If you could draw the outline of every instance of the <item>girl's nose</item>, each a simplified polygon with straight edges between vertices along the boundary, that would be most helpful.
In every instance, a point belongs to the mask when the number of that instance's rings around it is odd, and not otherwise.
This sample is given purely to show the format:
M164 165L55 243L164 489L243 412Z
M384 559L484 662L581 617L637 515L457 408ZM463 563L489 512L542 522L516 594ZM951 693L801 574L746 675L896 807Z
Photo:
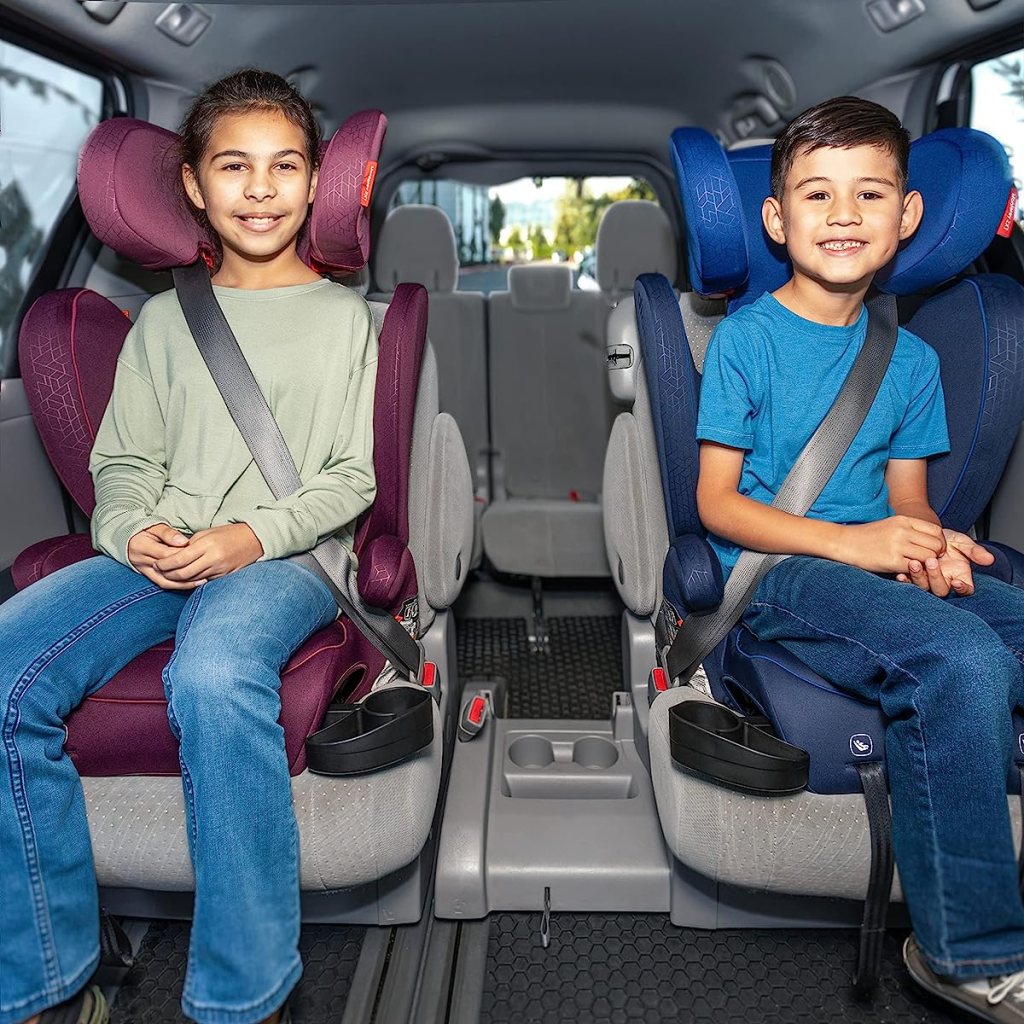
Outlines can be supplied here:
M272 197L276 191L271 177L266 169L255 168L248 178L246 185L246 197L254 201L261 201Z

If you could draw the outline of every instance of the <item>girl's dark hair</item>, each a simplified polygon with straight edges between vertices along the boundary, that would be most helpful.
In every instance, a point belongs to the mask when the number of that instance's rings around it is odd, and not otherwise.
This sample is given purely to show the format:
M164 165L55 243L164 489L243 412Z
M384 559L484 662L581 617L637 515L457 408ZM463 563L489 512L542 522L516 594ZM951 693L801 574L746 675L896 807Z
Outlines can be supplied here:
M905 192L908 178L909 134L894 113L879 104L852 96L843 96L828 100L806 110L789 124L773 145L771 165L771 190L776 199L782 199L787 177L798 154L826 147L849 148L864 145L877 145L889 151L896 163L899 189Z
M179 157L182 163L190 166L197 177L200 161L209 144L216 121L220 116L277 110L302 131L310 170L319 167L322 135L320 126L307 100L282 77L272 72L254 68L244 68L231 73L206 88L192 103L180 127ZM186 203L212 238L213 234L204 211L198 209L186 198Z

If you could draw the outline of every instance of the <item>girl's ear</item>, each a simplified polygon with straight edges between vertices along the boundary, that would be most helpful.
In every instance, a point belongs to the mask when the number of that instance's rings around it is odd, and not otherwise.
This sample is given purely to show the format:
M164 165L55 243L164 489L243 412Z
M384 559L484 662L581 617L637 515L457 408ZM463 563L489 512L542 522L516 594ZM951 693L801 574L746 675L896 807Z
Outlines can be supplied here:
M923 214L923 200L919 191L911 190L904 198L900 226L899 237L901 241L907 239L915 233L921 221Z
M181 170L183 183L186 193L191 201L198 209L205 210L205 203L198 182L197 178L191 166L187 164L183 164Z
M774 196L769 196L764 201L762 207L762 220L766 231L771 239L780 245L785 245L786 241L781 206L778 200Z
M308 203L312 203L315 197L318 180L318 169L314 169L311 176L308 198Z

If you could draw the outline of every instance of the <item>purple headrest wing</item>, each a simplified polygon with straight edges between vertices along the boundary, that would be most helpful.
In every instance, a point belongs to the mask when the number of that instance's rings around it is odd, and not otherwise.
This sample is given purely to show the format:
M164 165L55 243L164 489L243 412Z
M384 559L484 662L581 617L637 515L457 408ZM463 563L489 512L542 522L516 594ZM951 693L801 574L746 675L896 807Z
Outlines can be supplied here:
M83 211L95 235L112 250L152 271L193 263L211 244L185 204L176 150L178 135L154 125L137 119L117 118L101 122L91 133L80 151L78 167L78 189Z
M307 234L308 255L300 249L300 254L313 269L325 272L351 272L360 270L368 261L370 244L370 204L379 156L387 126L387 117L380 110L366 110L353 115L334 133L322 158L315 200Z

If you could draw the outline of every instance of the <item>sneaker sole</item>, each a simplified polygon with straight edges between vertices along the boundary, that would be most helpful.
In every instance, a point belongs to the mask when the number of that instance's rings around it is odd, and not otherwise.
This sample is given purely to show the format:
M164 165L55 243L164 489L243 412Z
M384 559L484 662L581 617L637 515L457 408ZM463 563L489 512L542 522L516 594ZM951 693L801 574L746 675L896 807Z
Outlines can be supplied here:
M969 1003L957 998L955 994L944 988L936 989L930 980L921 976L910 961L905 958L905 965L912 978L925 993L943 1002L954 1006L969 1014L976 1019L992 1021L994 1019Z

